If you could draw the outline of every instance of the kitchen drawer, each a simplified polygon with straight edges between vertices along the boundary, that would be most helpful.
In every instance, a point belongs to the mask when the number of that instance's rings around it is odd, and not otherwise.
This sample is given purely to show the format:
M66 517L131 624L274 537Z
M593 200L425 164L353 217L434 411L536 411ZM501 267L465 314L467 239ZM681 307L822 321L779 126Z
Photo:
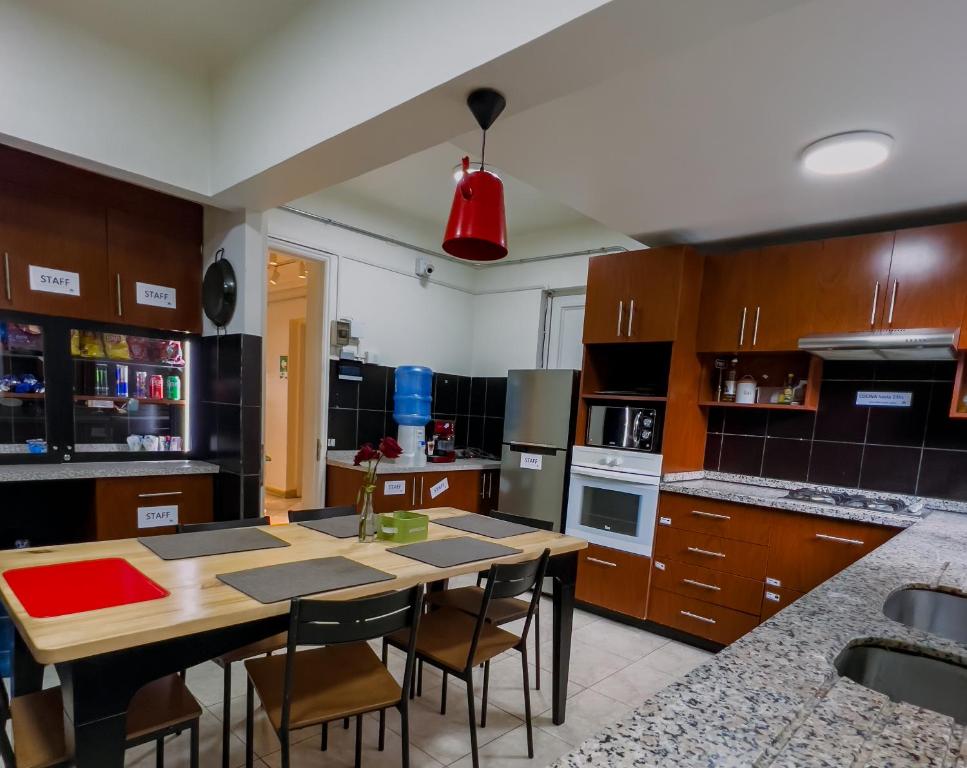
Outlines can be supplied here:
M770 580L766 586L784 587L805 593L835 575L897 534L900 529L844 520L788 512L772 530L766 575Z
M765 621L803 596L803 593L794 590L781 587L773 587L769 586L765 588L761 605L761 621Z
M653 566L652 575L652 587L744 612L755 616L759 615L763 597L763 582L672 560L663 560L655 558Z
M775 515L765 509L698 497L669 493L661 493L659 501L659 524L758 544L768 544L770 527Z
M744 542L692 531L685 531L665 526L658 526L655 539L655 555L658 559L675 561L758 580L762 580L765 576L768 551L766 546Z
M588 548L579 553L577 581L575 595L577 599L595 606L643 619L646 607L651 560L647 557L590 544Z
M759 622L758 617L706 602L659 589L652 589L647 618L654 623L673 628L719 643L728 644L733 642L756 627Z
M175 533L175 523L190 523L209 522L213 520L212 474L98 479L95 483L95 539L102 540ZM156 525L168 521L173 523Z

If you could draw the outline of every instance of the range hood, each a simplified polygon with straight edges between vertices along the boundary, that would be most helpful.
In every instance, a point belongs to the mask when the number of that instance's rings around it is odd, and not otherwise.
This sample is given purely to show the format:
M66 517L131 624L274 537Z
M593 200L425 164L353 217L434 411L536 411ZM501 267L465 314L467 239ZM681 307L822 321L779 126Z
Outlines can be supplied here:
M959 329L909 329L903 330L862 333L813 335L799 338L798 348L826 359L839 360L885 360L908 361L931 360L951 360L956 358L955 348L958 338Z

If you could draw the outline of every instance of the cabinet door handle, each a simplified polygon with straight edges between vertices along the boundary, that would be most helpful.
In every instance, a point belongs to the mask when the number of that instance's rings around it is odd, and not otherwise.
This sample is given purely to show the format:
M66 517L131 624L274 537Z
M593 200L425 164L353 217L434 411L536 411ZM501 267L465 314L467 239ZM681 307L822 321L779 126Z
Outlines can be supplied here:
M880 283L877 279L875 282L871 311L870 320L870 325L872 328L875 324L876 312L878 300L878 296L880 287Z
M423 474L420 477L420 504L422 508L424 501L424 497L423 499L424 491L424 478Z
M623 306L623 300L619 300L618 311L617 326L617 330L616 334L619 338L622 334Z
M414 477L412 482L411 499L411 506L414 507L416 506L416 478Z
M898 286L898 280L894 279L892 288L890 304L887 321L888 325L892 325L897 294Z
M597 564L612 568L617 567L616 563L600 559L594 557L588 556L585 561Z
M680 610L680 614L684 616L710 624L717 624L716 620L693 613L686 610Z
M706 556L721 558L725 558L727 556L723 553L717 552L707 550L691 546L687 546L687 551Z
M4 270L5 288L6 298L8 302L12 301L11 283L9 261L9 254L4 251Z
M627 332L627 336L630 338L632 335L632 327L634 314L635 304L634 298L630 302L628 319Z
M727 515L708 512L700 510L692 510L691 514L702 517L721 520L731 520L731 516Z
M757 343L757 339L759 326L760 316L760 306L756 306L756 309L754 319L754 326L753 331L752 346L755 347Z
M487 497L488 499L492 497L492 484L493 476L490 472L487 475Z
M747 307L743 307L741 313L739 335L738 342L738 346L741 347L744 345L744 340L745 328L747 316Z
M840 537L816 532L815 537L822 540L861 546L865 543L863 540Z
M121 284L121 278L120 273L116 273L116 293L117 313L118 317L123 317L122 307Z
M137 498L152 498L163 497L178 496L184 493L181 491L170 491L168 492L161 492L139 493Z
M486 477L487 477L486 473L481 473L481 479L480 488L481 486L480 494L480 498L482 499L486 498L486 490L485 492L486 484Z
M691 579L687 578L683 578L681 582L700 588L718 592L721 591L721 587L705 583Z

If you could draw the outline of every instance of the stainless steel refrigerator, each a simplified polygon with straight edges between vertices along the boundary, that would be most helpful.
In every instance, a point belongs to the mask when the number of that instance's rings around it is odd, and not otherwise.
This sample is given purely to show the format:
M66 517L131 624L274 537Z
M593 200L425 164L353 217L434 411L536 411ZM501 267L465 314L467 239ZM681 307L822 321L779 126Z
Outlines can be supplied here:
M498 512L556 531L563 531L577 403L579 372L571 370L511 370L508 375L502 448Z

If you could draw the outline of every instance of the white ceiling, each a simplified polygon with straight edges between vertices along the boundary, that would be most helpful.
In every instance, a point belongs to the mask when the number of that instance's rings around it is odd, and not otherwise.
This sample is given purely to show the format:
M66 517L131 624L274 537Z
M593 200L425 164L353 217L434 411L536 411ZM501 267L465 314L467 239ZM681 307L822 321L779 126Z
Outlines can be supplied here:
M967 203L967 99L963 98L967 58L967 1L953 0L814 0L776 6L776 12L730 28L650 60L642 50L639 64L603 81L498 121L488 136L488 154L497 165L611 228L650 243L668 240L706 241ZM822 136L853 129L877 129L895 136L895 154L886 166L856 177L806 178L800 171L796 156L805 145ZM618 1L626 29L647 29L651 4ZM454 140L472 149L477 139L471 132ZM614 45L629 45L629 35Z
M385 207L437 228L442 233L446 223L454 192L454 169L467 152L450 143L444 143L330 188L329 193L346 195ZM505 205L509 238L535 231L587 222L588 218L501 170L497 169L504 183ZM477 150L469 153L473 160L479 159L479 143Z

